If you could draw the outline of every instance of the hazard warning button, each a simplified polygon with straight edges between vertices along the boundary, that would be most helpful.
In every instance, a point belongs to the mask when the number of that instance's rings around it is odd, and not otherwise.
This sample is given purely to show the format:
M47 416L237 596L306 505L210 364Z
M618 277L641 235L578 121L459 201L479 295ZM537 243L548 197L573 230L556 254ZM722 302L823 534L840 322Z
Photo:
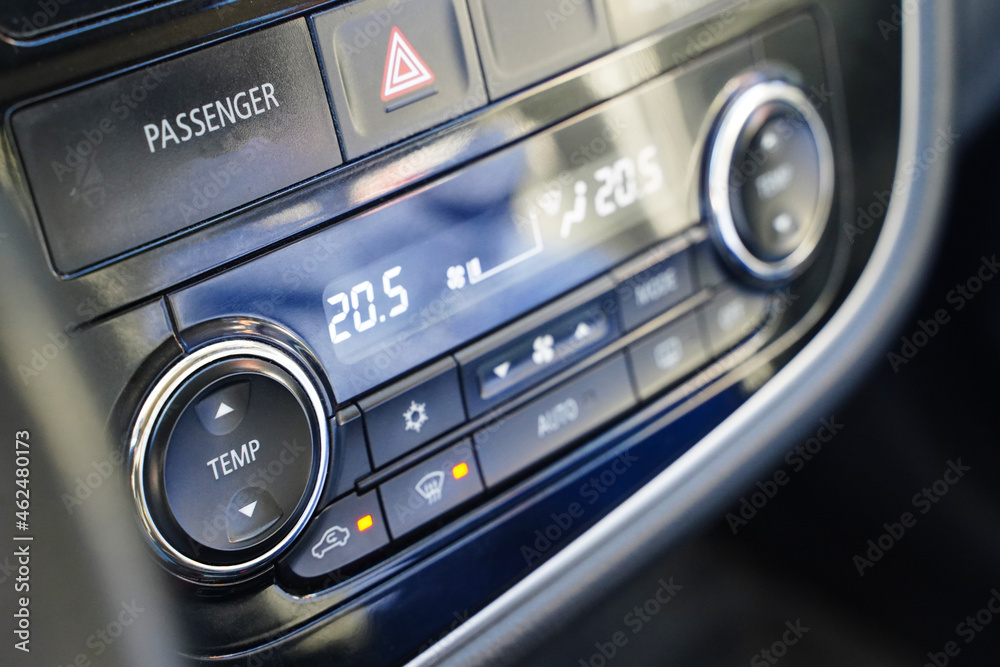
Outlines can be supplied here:
M401 96L407 96L420 90L426 91L420 98L437 93L432 85L436 78L433 72L423 61L419 55L409 43L402 32L398 27L393 27L383 75L382 99L387 102ZM410 101L419 99L414 95Z
M408 137L462 115L486 104L487 98L468 12L463 0L360 0L339 7L314 17L313 24L328 82L334 112L339 121L346 156L350 159Z

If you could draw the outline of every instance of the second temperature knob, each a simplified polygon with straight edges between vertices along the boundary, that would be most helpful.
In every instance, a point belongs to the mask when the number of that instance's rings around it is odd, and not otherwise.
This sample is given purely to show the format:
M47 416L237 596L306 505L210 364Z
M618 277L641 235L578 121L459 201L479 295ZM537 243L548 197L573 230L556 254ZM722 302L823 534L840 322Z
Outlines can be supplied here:
M707 202L714 232L724 254L735 269L759 281L771 282L791 279L808 265L825 230L832 204L834 183L833 151L828 133L822 119L801 90L783 81L768 81L754 85L735 96L722 115L709 157L707 173Z

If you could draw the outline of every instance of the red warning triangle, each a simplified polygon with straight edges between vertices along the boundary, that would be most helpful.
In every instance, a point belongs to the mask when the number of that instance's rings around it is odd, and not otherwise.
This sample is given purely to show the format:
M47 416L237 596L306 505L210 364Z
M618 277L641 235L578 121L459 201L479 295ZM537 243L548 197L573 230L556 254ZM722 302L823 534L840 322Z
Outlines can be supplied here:
M383 101L388 101L405 94L435 82L435 75L408 41L399 28L394 26L391 32L384 71L381 97Z

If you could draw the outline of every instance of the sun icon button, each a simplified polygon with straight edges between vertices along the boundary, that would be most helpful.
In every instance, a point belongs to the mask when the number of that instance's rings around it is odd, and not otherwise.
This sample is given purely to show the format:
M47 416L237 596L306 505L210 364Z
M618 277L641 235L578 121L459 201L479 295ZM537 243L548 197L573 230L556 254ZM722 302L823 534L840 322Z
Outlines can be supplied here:
M412 400L409 407L403 414L403 418L406 431L414 431L419 433L424 424L428 421L428 417L425 403L418 403Z
M410 452L465 422L466 418L457 364L453 359L446 359L417 372L414 377L362 399L359 406L363 415L373 462L378 468Z

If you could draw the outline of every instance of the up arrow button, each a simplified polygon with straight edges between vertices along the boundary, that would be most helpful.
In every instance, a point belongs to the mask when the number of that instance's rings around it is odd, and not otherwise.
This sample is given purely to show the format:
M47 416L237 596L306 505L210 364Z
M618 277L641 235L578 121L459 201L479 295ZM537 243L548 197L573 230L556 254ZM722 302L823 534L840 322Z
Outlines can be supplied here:
M201 425L210 433L215 436L222 436L233 432L244 420L250 400L250 382L243 381L226 385L207 394L204 398L200 399L195 407Z

